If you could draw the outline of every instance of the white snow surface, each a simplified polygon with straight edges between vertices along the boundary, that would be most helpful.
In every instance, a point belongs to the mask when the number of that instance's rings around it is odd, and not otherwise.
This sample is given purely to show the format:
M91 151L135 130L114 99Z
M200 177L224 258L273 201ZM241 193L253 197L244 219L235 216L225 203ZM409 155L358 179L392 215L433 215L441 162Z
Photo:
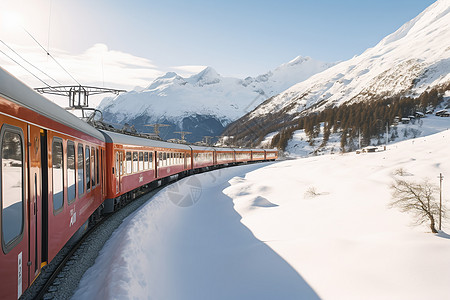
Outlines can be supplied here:
M386 151L358 154L328 155L269 163L248 165L218 170L186 178L164 189L139 211L124 221L104 247L92 268L86 272L73 299L344 299L448 299L450 292L450 249L449 222L445 221L440 234L432 234L426 225L413 225L414 217L388 205L391 200L390 186L394 181L396 170L403 168L406 180L421 181L426 177L438 185L438 173L449 174L450 131L446 130L432 135L389 145ZM444 178L444 204L449 205L447 182ZM184 207L179 206L180 200L189 200Z
M342 62L295 85L276 96L267 103L263 104L250 114L251 118L278 111L294 102L296 104L287 113L294 113L299 112L323 101L328 104L339 105L348 101L370 100L370 97L402 94L413 96L417 96L428 88L450 82L450 0L438 0L415 18L405 24L399 29L379 42L375 47L367 49L364 53L349 60Z
M305 157L313 155L332 154L341 152L341 146L340 141L342 132L334 133L330 135L329 140L325 146L321 145L323 138L323 122L321 125L321 131L318 137L314 140L314 144L310 145L308 138L303 129L294 131L292 138L289 141L285 150L285 155L289 157ZM446 130L450 128L450 118L431 115L427 115L424 118L411 120L410 124L404 124L400 123L396 125L391 125L388 132L389 138L387 142L390 143L402 141L430 135ZM378 140L376 137L371 140L371 145L381 147L386 143L386 133L383 133ZM260 145L269 145L274 135L270 134ZM358 138L353 141L356 150L358 148Z
M249 77L242 79L227 77L223 77L209 66L199 73L188 78L184 78L173 72L168 73L158 78L142 91L132 91L120 95L114 98L106 98L99 104L99 109L115 115L117 122L121 122L144 114L151 117L156 121L160 118L178 121L184 117L195 114L210 115L215 116L225 124L251 111L266 99L311 76L326 69L334 64L317 61L308 57L299 57L265 74L255 77Z

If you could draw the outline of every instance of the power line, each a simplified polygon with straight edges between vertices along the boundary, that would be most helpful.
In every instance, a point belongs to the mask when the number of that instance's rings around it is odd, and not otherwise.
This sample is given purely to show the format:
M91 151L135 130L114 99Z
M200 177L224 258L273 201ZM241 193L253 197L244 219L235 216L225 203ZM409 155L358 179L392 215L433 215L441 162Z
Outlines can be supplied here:
M29 32L24 28L22 29L40 46L45 52L45 53L53 59L55 63L63 69L77 84L81 86L81 85L66 69L50 54L36 39L32 36L30 32Z
M19 57L24 61L40 72L42 73L49 78L55 82L59 85L63 85L62 84L52 77L34 65L28 61L24 58L12 48L6 44L3 40L0 40L0 42L4 44L5 46Z
M50 85L49 85L44 81L37 76L22 65L7 54L0 49L0 52L17 64L22 67L22 68L28 72L37 79L47 86L50 87Z

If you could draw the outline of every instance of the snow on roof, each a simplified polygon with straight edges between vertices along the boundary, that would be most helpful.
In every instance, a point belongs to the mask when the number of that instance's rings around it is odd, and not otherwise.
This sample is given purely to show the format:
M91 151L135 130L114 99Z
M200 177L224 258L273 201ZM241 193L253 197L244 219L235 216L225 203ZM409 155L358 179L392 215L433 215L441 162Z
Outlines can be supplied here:
M39 94L9 73L0 67L0 94L8 99L42 115L72 128L80 131L98 139L104 141L103 135L93 127L54 103Z
M108 131L100 130L105 137L107 143L113 143L130 145L143 146L155 147L164 148L169 148L186 150L190 150L189 146L182 144L172 143L161 141L144 138L123 134Z

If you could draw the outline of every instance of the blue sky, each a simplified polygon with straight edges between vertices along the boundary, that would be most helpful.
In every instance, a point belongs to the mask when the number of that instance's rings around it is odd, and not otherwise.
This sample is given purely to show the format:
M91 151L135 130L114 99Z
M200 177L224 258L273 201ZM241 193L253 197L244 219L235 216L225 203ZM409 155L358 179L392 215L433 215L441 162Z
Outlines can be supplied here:
M164 72L185 69L185 74L196 71L202 66L211 66L224 76L255 76L272 69L300 55L328 62L346 60L375 45L383 38L417 15L435 1L431 0L350 0L334 1L330 0L266 1L236 1L172 0L166 1L120 0L2 0L0 11L13 11L21 16L22 26L31 32L44 45L56 53L63 52L67 55L78 56L98 43L106 45L110 54L117 52L148 60L144 62L155 72L147 74L145 81ZM26 36L19 39L19 35L2 32L0 27L0 38L13 44L31 46L34 42ZM102 57L103 70L105 61Z

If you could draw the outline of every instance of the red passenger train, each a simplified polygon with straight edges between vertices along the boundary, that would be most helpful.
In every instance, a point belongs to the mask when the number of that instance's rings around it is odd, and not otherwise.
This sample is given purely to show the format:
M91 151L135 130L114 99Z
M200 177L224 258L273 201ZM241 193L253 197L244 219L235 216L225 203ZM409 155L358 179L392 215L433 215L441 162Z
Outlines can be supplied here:
M144 187L213 168L233 164L277 159L277 150L217 148L187 145L164 142L113 132L98 130L46 99L0 68L0 229L2 250L0 254L0 299L17 299L35 280L44 266L49 263L71 238L84 232L90 223L101 214L113 212L125 202L133 198L134 192Z

